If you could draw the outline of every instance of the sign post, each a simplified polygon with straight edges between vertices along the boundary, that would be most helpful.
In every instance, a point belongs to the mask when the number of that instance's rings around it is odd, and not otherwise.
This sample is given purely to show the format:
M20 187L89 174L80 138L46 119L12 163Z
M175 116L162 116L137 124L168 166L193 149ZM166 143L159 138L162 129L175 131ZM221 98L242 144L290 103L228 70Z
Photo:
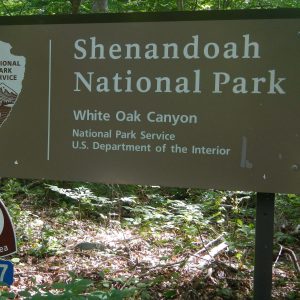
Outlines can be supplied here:
M260 300L262 299L267 300L271 299L272 284L273 244L274 221L274 217L275 193L257 193L256 216L255 248L255 258L254 281L254 300Z

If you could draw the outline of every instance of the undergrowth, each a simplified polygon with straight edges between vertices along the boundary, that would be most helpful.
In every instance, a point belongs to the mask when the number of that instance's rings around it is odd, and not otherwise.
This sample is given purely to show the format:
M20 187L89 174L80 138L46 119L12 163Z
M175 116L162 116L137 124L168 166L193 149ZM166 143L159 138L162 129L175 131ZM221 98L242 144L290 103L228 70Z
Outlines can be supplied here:
M91 224L98 224L101 228L113 230L117 227L134 232L144 239L153 249L169 249L160 255L158 266L165 263L165 271L157 272L158 268L146 269L137 264L131 269L132 275L115 276L109 268L98 272L92 279L72 271L65 281L38 283L32 277L30 286L23 287L14 292L7 288L0 288L1 299L12 299L18 295L24 299L39 299L44 296L50 299L156 299L199 299L191 297L191 293L199 293L199 289L205 289L205 285L215 284L217 288L210 292L222 299L239 299L239 292L243 289L244 297L252 297L251 288L238 284L236 279L224 285L221 276L230 277L234 273L238 277L247 277L253 271L255 229L255 194L247 192L230 192L210 190L166 188L162 187L109 185L78 183L38 182L2 179L1 196L13 219L16 229L19 253L12 257L17 265L28 259L45 260L52 257L64 257L67 253L63 240L65 236L73 234L72 228L67 228L67 224L74 224L77 220ZM277 195L276 206L274 246L275 252L281 244L299 250L299 236L295 230L300 222L300 196L292 195ZM213 278L204 274L197 279L197 283L185 283L180 271L184 267L191 255L221 235L228 247L219 263L214 268L216 273ZM297 290L286 294L287 299L297 299L299 295ZM190 287L188 296L184 297L182 287L184 283ZM174 259L180 257L179 264L174 263ZM167 270L174 265L175 269ZM208 279L216 282L207 282Z

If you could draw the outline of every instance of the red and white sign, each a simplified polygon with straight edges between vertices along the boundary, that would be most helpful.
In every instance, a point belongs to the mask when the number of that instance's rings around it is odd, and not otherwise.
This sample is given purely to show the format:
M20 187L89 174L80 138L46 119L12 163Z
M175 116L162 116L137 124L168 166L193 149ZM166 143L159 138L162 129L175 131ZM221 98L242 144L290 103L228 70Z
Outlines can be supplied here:
M14 253L17 251L16 240L15 232L13 224L8 212L2 201L0 199L0 257L6 256Z

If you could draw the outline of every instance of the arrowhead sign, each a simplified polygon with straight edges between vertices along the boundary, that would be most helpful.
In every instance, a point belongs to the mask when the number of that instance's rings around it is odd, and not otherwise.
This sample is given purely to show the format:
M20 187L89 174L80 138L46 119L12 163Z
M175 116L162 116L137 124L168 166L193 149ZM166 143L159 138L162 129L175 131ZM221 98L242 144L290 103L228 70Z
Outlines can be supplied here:
M0 199L0 257L6 256L14 253L17 252L15 231L10 217L8 212L2 201Z

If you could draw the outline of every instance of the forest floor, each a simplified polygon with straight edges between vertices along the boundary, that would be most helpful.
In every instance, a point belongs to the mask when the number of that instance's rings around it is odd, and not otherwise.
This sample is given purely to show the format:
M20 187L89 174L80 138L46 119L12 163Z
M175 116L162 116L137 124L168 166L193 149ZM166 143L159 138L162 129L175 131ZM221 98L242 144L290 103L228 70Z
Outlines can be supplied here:
M226 299L252 299L253 281L253 267L238 260L223 239L221 233L215 232L214 239L204 233L192 241L189 247L184 247L185 239L168 225L162 230L158 230L156 226L141 231L141 225L122 226L117 214L99 218L89 218L88 214L74 207L51 204L40 207L29 198L23 198L18 201L17 212L18 216L17 233L19 248L17 254L5 259L14 261L15 271L14 282L10 289L4 287L0 289L13 292L15 299L38 299L53 289L53 295L63 290L65 295L72 290L73 296L63 298L47 297L53 299L85 299L76 296L76 286L75 281L79 278L92 280L76 282L84 288L77 290L78 294L85 295L81 292L85 289L91 294L86 299ZM300 287L299 278L289 258L283 256L278 258L273 273L273 299L300 299ZM102 295L97 298L92 291L107 291L106 298ZM299 258L300 242L294 249ZM60 282L65 283L58 289L53 284ZM35 292L37 297L32 296Z

